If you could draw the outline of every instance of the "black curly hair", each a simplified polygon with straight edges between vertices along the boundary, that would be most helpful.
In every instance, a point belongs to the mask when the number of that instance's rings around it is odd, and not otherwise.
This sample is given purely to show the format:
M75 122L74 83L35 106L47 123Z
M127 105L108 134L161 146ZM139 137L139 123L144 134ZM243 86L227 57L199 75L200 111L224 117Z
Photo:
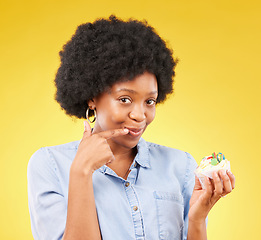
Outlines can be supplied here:
M155 75L157 80L158 88L158 94L157 103L161 103L166 99L167 95L173 92L173 79L175 75L174 69L177 62L172 56L172 50L167 47L165 41L161 39L152 27L145 21L140 21L131 19L124 21L112 15L107 19L98 19L92 23L86 23L79 26L71 39L63 47L60 53L61 64L57 72L55 79L55 85L57 89L55 98L68 115L80 118L86 118L87 103L91 99L103 92L117 82L122 81L131 80L135 77L147 71Z

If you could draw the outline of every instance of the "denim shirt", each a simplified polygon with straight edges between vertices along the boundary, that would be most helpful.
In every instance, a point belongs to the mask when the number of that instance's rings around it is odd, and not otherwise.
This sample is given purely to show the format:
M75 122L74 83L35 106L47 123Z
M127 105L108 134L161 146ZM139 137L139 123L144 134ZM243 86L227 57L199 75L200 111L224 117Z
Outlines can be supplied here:
M93 173L93 184L95 200L102 240L156 240L160 239L169 240L187 240L188 220L189 202L194 186L194 174L197 164L190 154L179 150L147 142L141 138L137 146L138 152L131 166L127 180L120 177L111 169L106 164ZM61 145L41 148L32 155L28 165L28 197L32 231L34 239L55 240L62 238L64 232L66 221L68 198L69 173L71 164L75 156L80 140Z

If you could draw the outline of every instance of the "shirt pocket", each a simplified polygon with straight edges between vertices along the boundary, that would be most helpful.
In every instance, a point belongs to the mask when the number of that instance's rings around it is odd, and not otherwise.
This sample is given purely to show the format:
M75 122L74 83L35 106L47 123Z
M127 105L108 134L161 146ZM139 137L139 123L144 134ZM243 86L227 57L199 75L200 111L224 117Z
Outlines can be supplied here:
M182 239L184 222L183 217L184 212L184 208L183 197L178 193L158 191L154 191L154 197L156 205L157 219L159 235L159 239L162 240L178 240Z

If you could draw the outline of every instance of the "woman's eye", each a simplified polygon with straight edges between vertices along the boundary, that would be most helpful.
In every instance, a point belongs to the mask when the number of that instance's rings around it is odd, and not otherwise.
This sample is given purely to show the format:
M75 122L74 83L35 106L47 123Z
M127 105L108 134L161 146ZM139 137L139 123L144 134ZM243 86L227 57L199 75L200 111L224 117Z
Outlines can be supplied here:
M147 100L147 104L149 105L153 105L157 102L155 100L151 99L149 100Z
M123 98L119 99L121 101L119 102L126 103L131 103L131 100L127 98Z

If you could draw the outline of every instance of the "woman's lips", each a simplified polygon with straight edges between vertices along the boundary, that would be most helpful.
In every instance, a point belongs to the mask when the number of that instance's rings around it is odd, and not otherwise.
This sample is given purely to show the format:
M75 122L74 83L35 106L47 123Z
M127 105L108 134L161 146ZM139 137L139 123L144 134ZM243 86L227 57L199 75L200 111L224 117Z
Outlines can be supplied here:
M143 130L143 128L137 129L132 128L128 128L126 127L129 131L129 133L128 134L134 137L138 137L142 134Z

